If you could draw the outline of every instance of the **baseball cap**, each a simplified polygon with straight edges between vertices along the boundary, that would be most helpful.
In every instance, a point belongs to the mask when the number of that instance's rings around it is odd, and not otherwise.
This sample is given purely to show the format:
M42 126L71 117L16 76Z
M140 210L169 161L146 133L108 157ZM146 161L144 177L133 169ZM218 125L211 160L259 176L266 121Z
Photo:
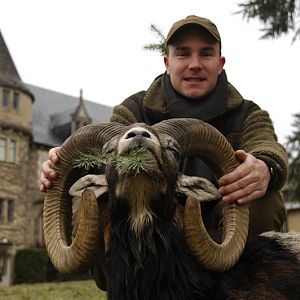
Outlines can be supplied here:
M218 30L216 26L213 22L206 18L204 18L194 15L189 15L189 16L174 23L169 31L167 36L166 39L165 44L168 45L171 39L178 30L184 26L194 24L194 25L198 25L204 28L221 44L221 38Z

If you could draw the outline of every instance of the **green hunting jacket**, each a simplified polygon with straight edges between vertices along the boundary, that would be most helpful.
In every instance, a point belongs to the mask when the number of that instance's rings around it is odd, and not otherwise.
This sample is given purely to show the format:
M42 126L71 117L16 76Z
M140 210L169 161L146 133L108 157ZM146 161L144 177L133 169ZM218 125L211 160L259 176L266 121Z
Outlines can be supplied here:
M270 187L278 191L285 183L287 176L287 155L285 150L282 145L278 143L270 117L267 111L261 109L254 102L244 99L240 94L227 80L225 70L219 77L216 89L207 99L202 99L198 101L185 99L175 92L168 92L168 85L164 79L167 75L166 73L161 75L156 78L147 91L141 91L129 97L119 105L115 106L112 114L111 121L128 125L139 122L143 122L149 125L152 125L166 119L187 117L196 118L206 122L217 128L227 139L235 150L241 149L263 160L277 171L275 186ZM195 166L195 163L190 163L183 172L188 175L206 176L196 170L189 170Z
M152 125L166 119L177 118L196 118L211 124L225 136L235 150L241 149L266 162L269 167L274 171L270 181L267 193L260 199L251 202L249 207L250 215L249 232L254 235L271 230L279 231L286 226L286 208L280 190L283 186L287 178L287 171L288 165L286 152L282 145L278 143L270 117L267 111L263 110L253 102L245 99L239 93L227 80L225 70L219 77L215 90L210 95L198 101L185 99L172 88L169 77L166 73L159 76L155 79L147 91L141 91L131 96L113 108L111 121L129 125L134 123L141 122ZM198 157L186 157L181 161L180 172L186 175L204 177L218 185L216 176L204 161ZM201 205L202 213L206 227L214 230L222 228L222 207L221 202L207 202Z

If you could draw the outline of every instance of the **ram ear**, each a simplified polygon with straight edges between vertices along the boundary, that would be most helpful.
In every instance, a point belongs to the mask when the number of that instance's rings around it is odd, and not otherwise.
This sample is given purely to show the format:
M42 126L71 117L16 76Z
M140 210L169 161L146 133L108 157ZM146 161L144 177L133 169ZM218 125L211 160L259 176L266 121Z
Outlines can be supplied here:
M88 174L90 175L83 176L72 185L69 191L69 194L72 198L72 237L74 238L76 234L78 228L81 208L82 200L81 196L84 190L88 188L88 189L92 189L97 199L102 196L108 192L107 182L106 180L106 176L102 174L100 175Z
M88 175L82 177L74 183L71 187L69 191L70 196L77 198L81 198L81 195L83 191L87 188L91 189L94 191L96 198L100 197L100 196L108 191L106 177L104 174L96 175L92 174L88 174Z
M219 191L215 186L215 185L208 180L204 178L200 177L182 175L178 177L176 190L177 192L185 195L188 197L192 197L198 199L200 202L216 200L221 198L221 195Z

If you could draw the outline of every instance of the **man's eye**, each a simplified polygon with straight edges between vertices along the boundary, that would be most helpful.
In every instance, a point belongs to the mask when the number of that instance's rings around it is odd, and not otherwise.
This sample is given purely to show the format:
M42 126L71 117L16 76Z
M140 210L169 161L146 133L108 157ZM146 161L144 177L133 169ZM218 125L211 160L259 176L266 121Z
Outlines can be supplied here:
M178 51L177 56L181 57L185 57L189 55L188 54L187 52L179 52Z
M212 52L203 52L201 55L204 57L211 57L213 55Z

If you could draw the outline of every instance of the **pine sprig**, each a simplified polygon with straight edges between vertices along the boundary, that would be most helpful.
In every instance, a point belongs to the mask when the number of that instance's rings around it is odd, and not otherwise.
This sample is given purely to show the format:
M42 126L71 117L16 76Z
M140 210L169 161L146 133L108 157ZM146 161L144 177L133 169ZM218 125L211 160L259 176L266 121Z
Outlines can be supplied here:
M101 167L105 165L111 160L111 156L102 152L103 151L95 148L93 149L92 149L87 153L80 152L79 151L78 156L74 161L74 168L82 168L86 170L89 170L95 167L101 168Z
M131 173L135 176L142 172L148 172L152 170L156 165L156 161L152 154L144 147L139 148L132 148L127 152L119 155L109 154L104 153L98 149L92 149L87 153L78 152L78 156L74 161L74 168L82 168L86 170L90 170L92 168L97 167L99 168L109 163L115 164L116 168L120 173L125 175Z
M133 173L134 175L135 176L142 172L148 172L153 169L156 164L156 162L153 156L146 148L142 147L143 148L139 148L131 149L128 153L124 153L120 155L116 156L115 162L116 164L116 168L120 173L125 174Z

